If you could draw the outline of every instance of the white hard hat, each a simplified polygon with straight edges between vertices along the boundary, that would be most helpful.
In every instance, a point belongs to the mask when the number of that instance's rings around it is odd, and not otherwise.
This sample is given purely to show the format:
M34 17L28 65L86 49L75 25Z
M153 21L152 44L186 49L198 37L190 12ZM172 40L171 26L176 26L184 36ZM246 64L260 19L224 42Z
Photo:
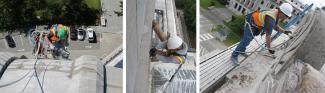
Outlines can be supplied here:
M172 36L168 39L167 44L167 48L170 49L175 49L181 46L183 42L183 41L180 37L176 36Z
M283 4L279 6L280 10L281 11L286 15L289 17L293 16L292 15L293 9L292 5L291 5L288 3L283 3Z

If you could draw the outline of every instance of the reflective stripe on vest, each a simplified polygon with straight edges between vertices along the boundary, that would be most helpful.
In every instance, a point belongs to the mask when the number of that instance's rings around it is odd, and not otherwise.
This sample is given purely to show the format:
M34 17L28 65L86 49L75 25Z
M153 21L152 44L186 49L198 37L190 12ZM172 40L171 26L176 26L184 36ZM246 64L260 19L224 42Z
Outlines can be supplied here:
M59 41L59 36L58 38L57 33L58 25L53 25L51 28L51 33L54 35L51 36L51 40L55 42L58 41Z
M252 14L253 20L255 24L259 27L263 27L265 22L265 18L267 15L274 19L275 21L276 19L276 12L271 10L268 11L256 12L255 12Z
M179 64L183 64L185 61L185 57L183 56L175 56L175 58L181 63Z

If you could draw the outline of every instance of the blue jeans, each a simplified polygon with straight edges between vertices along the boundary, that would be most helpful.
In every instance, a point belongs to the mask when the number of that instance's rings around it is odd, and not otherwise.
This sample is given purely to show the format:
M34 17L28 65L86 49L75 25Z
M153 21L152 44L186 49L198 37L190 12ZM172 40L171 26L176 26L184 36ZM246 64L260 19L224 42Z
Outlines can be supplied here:
M235 51L233 51L232 56L233 57L237 58L241 51L242 52L245 52L246 48L250 43L254 37L250 31L250 29L248 25L248 24L245 23L244 28L244 34L240 41L240 42L235 49ZM250 14L246 16L246 21L251 24L252 22L252 17ZM251 32L256 32L257 29L253 29L255 28L251 26L253 31ZM240 52L236 52L239 51L240 51Z

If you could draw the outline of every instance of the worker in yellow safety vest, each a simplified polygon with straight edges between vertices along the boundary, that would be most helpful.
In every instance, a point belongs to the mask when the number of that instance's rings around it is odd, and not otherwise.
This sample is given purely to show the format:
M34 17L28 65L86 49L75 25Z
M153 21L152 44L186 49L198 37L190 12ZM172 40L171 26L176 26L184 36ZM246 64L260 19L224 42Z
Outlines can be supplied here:
M239 43L233 52L231 56L231 60L235 66L238 66L239 65L238 60L238 55L240 54L245 57L249 56L245 53L246 48L255 36L259 35L260 34L266 34L266 46L268 49L269 53L274 54L275 52L271 47L270 42L271 44L271 38L272 30L274 29L279 32L282 32L288 35L292 31L287 31L282 28L279 25L278 27L278 22L288 18L291 17L293 11L293 7L288 3L283 3L283 4L279 6L279 8L261 11L255 11L246 15L245 23L244 28L244 34Z

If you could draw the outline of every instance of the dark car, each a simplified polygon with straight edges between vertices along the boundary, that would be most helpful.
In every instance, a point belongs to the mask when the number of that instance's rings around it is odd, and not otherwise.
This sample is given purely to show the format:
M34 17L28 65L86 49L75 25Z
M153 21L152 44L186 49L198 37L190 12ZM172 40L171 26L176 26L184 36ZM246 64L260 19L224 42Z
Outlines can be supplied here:
M9 35L5 36L5 38L9 47L11 48L15 48L16 46L16 44L13 38Z
M73 27L70 27L70 39L76 41L74 40L78 40L78 31L74 28L76 27L71 26Z

